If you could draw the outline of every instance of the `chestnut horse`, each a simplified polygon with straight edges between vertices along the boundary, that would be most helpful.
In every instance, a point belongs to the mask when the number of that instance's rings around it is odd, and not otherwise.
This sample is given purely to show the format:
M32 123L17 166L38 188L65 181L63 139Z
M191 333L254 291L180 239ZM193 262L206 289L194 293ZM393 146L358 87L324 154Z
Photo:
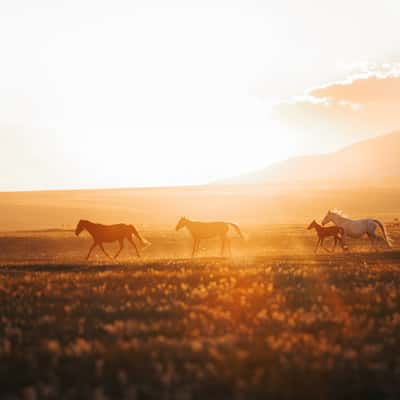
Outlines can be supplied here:
M323 243L326 237L334 237L334 245L331 251L335 250L338 242L342 240L344 233L344 229L340 227L336 226L322 227L324 226L318 224L314 219L307 229L315 229L318 236L318 240L314 252L317 252L319 245L325 250L329 252L329 250L323 246Z
M239 228L236 224L225 222L220 221L214 222L208 222L192 221L184 217L181 217L176 227L177 231L184 227L188 229L191 234L193 238L193 244L192 257L194 256L196 251L198 251L199 247L200 240L219 236L221 240L221 256L224 253L225 245L227 245L230 255L231 253L230 241L227 235L230 225L234 228L241 238L244 239L242 234Z
M99 246L105 255L109 258L111 258L104 248L103 243L119 241L120 247L114 257L117 258L124 246L124 239L127 239L131 243L135 250L138 257L140 257L138 249L132 238L132 233L144 247L150 243L141 237L134 226L125 224L105 225L94 223L87 220L80 220L76 228L75 233L78 236L85 229L93 238L94 242L90 248L86 259L88 260L93 249L97 246Z

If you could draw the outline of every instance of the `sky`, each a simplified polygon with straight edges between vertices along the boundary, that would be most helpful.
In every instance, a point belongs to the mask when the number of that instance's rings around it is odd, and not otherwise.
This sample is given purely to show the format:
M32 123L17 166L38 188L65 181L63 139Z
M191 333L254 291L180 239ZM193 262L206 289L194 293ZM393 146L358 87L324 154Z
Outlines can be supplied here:
M0 6L0 190L31 190L79 188L194 185L242 174L293 156L333 151L356 141L398 129L398 106L400 102L400 32L398 28L400 5L398 1L341 0L316 2L311 0L246 1L173 1L27 0L2 0Z

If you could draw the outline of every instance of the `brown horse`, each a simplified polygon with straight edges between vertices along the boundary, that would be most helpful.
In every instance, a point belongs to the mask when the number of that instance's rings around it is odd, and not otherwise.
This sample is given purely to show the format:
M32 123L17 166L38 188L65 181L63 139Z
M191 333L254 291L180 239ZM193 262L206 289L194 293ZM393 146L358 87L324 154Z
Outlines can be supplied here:
M112 225L104 225L91 222L87 220L80 220L76 228L75 233L78 236L85 229L93 238L94 242L88 252L86 259L89 259L91 253L96 246L99 246L107 257L111 258L104 248L103 243L119 241L120 248L113 258L117 258L124 246L124 239L127 239L135 249L137 257L140 257L138 249L132 238L132 233L139 240L141 244L145 246L149 244L149 242L145 241L139 234L133 225L120 224Z
M331 251L334 251L337 245L337 243L342 241L344 233L344 229L340 227L336 226L322 227L324 226L318 224L314 219L307 229L315 229L318 236L318 240L314 252L317 252L319 245L326 251L330 251L323 246L324 238L330 237L334 237L334 245Z
M219 236L221 239L221 256L224 253L225 245L227 245L230 255L231 253L230 241L227 236L230 225L234 228L241 238L244 239L242 234L239 228L236 224L219 221L215 222L208 222L192 221L184 217L181 217L176 227L177 231L184 227L188 229L191 234L193 238L193 244L192 257L194 256L199 247L200 240Z

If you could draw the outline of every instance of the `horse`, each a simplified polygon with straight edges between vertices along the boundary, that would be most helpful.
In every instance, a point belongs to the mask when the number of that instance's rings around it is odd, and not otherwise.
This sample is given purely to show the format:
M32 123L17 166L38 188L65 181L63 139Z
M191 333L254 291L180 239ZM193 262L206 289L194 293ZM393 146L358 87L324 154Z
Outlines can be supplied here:
M192 236L193 240L192 258L198 250L199 246L200 240L219 236L221 240L221 256L223 256L226 244L231 256L231 250L230 241L227 236L228 231L230 225L234 228L242 240L244 238L239 228L236 224L232 223L219 221L215 222L207 222L193 221L183 217L181 217L175 229L177 231L185 227L188 229Z
M334 245L331 251L335 251L338 242L341 241L344 234L344 229L340 227L336 226L324 227L316 222L316 220L313 220L307 229L309 230L314 229L316 230L318 236L318 240L315 247L314 251L316 254L319 244L325 250L329 252L329 250L323 246L323 243L326 237L334 237Z
M359 238L365 234L367 234L370 240L372 248L376 250L375 242L381 239L375 232L378 227L380 228L383 234L384 240L389 249L392 247L390 238L383 223L376 219L366 219L352 220L348 218L339 210L329 210L322 221L322 225L326 225L327 223L332 222L337 226L343 228L344 232L342 239L343 246L347 237L354 238Z
M86 259L88 260L93 250L96 246L99 246L105 255L109 258L111 258L104 248L103 243L119 241L120 247L114 257L116 259L124 247L124 239L127 239L131 243L135 250L138 257L141 257L137 247L132 238L132 234L136 237L143 246L147 246L150 243L141 237L134 226L125 224L105 225L94 223L90 221L81 219L78 223L75 232L77 236L85 229L93 238L94 242L90 248Z

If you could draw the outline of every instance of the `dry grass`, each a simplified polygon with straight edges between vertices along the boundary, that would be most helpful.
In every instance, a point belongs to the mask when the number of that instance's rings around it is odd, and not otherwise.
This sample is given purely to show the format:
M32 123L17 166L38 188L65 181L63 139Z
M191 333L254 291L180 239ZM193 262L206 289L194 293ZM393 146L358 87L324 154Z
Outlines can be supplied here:
M190 242L175 234L155 232L148 235L154 244L143 261L134 260L128 252L122 262L110 264L100 256L90 264L79 261L89 242L76 239L68 233L12 235L0 238L0 247L3 261L0 270L0 398L107 399L160 399L321 398L399 398L400 364L400 253L395 251L372 254L359 247L357 253L315 256L310 252L315 238L298 227L279 227L268 230L249 230L251 240L247 243L235 243L233 259L205 257L197 259L152 259L162 254L182 256L190 250ZM211 242L204 255L215 254L217 243ZM164 237L162 244L155 239Z

